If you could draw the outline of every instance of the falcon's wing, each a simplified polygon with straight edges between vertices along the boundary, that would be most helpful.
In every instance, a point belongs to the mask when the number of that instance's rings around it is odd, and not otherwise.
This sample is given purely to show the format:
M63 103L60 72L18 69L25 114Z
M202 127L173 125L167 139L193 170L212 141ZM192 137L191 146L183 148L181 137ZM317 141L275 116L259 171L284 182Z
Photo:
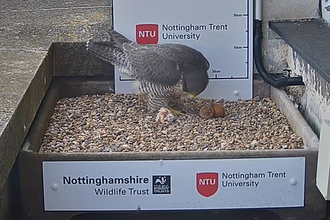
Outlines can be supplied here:
M206 70L209 68L209 64L205 57L198 51L185 45L175 44L145 45L140 45L130 40L114 30L110 30L109 33L115 43L124 53L127 59L127 64L137 79L167 86L173 86L177 84L182 77L182 73L186 71L193 71Z
M115 43L125 54L128 62L127 63L134 74L134 77L139 80L143 80L148 81L153 83L167 86L171 86L176 85L181 78L181 73L178 68L177 62L174 61L161 56L162 55L149 50L147 46L140 45L130 40L121 34L113 30L109 30L109 33Z
M177 84L183 75L179 69L178 63L152 51L148 47L137 45L136 44L134 49L131 44L127 49L125 43L123 47L129 63L132 70L134 70L135 75L138 80L145 80L157 84L168 86L173 86Z

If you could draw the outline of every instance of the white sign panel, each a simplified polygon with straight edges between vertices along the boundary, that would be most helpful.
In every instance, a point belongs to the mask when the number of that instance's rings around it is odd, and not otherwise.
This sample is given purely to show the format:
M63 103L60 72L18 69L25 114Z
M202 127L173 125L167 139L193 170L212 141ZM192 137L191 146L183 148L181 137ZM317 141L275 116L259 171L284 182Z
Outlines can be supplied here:
M199 96L205 98L213 98L217 99L224 98L228 100L247 99L252 98L253 72L253 0L211 0L201 1L181 0L153 1L154 0L113 0L114 29L128 37L130 39L140 44L149 44L176 43L188 45L202 52L210 63L210 68L208 72L210 80L209 87ZM133 79L127 77L115 69L115 93L133 93Z
M46 211L106 211L163 210L186 210L219 209L262 208L289 207L304 207L305 157L293 158L264 158L240 159L182 160L148 161L83 161L61 162L43 162L44 206Z
M329 22L330 22L330 0L322 0L322 15L323 19L324 19Z

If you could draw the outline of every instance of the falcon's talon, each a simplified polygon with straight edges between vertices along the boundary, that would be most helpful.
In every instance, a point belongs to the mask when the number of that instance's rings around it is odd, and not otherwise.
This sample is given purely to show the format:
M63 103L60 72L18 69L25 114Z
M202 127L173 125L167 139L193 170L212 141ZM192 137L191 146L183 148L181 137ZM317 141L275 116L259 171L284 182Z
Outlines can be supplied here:
M174 108L168 108L170 112L174 115L178 116L182 116L186 114L182 111L173 109Z

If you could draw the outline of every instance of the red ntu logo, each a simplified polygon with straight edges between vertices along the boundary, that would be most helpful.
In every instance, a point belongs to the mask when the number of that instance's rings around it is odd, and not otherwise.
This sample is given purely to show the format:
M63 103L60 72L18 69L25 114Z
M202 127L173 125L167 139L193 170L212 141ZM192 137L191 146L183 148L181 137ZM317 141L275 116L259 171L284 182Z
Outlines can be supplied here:
M218 173L197 173L196 178L196 184L197 190L201 195L205 197L209 197L213 195L217 192L218 188Z
M138 44L157 44L158 42L159 36L158 25L156 24L138 24L140 25L136 25L136 40Z

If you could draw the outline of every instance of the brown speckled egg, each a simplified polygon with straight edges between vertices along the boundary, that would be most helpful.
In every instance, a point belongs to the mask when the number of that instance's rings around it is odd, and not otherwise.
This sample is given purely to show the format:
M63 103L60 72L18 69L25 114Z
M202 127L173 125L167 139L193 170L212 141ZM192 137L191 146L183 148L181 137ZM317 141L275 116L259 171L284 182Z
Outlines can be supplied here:
M214 108L210 105L203 105L200 109L199 114L201 118L205 119L209 119L213 117L214 115Z
M224 107L219 104L215 103L214 103L211 105L214 110L214 116L213 116L214 118L221 117L225 117L225 111Z

